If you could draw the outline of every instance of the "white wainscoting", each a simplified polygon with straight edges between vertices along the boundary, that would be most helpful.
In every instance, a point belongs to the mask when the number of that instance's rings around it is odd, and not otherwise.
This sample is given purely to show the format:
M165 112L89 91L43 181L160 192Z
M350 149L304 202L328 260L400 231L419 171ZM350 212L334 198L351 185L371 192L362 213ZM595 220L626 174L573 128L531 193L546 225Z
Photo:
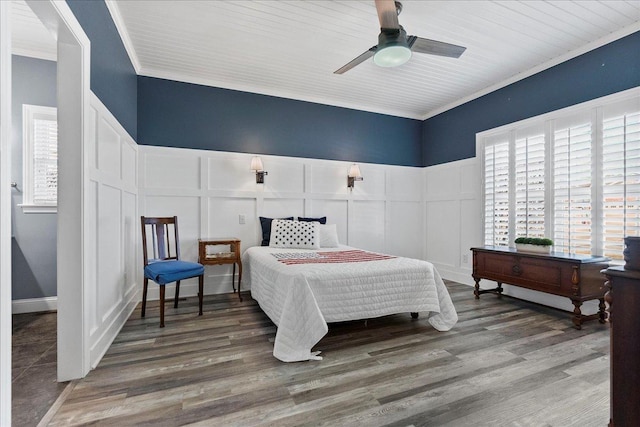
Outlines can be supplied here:
M264 184L255 184L255 174L249 170L252 155L247 154L146 146L139 146L139 211L142 216L178 216L182 259L197 261L197 239L201 237L239 237L242 241L242 249L261 244L260 216L269 217L304 216L308 217L327 216L328 222L337 224L338 234L341 243L365 249L423 259L424 213L423 193L424 189L423 168L367 164L359 164L364 180L356 182L352 193L347 188L348 162L261 155L267 175ZM231 267L232 266L207 266L205 273L205 294L231 292ZM196 278L181 282L181 295L196 295ZM149 289L148 299L158 299L158 288L152 284ZM173 295L173 285L168 285L168 295ZM246 224L240 224L239 215L244 215ZM140 264L138 281L142 281Z
M481 192L477 159L467 159L425 168L425 195L426 259L433 263L444 278L467 284L474 283L471 277L472 263L470 248L480 244L482 239L480 198Z
M138 162L138 146L98 98L91 93L91 121L96 138L87 146L89 187L87 193L86 232L90 243L84 248L89 264L87 293L85 312L87 313L91 368L95 367L139 301L137 281L139 266L136 262L139 237L137 166Z
M425 258L434 264L442 277L472 286L474 282L472 278L472 255L470 247L481 246L483 241L481 170L479 160L473 158L425 168L424 172L425 180ZM573 306L569 299L509 285L504 285L504 294L573 312ZM597 302L589 301L582 306L583 313L588 314L597 312ZM497 283L484 280L480 282L482 288L494 288ZM493 298L492 294L482 295L480 299ZM474 298L470 289L468 298Z

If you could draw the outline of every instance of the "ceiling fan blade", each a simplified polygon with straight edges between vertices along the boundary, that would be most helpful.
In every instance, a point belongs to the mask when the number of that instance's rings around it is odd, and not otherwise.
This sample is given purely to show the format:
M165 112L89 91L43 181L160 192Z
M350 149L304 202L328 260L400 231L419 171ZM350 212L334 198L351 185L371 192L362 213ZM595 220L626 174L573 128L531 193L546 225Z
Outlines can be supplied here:
M398 14L394 0L375 0L375 3L378 15L381 28L394 29L399 29Z
M413 52L436 55L455 58L459 58L466 49L466 47L428 39L421 38L416 36L408 36L408 44Z
M342 74L358 65L373 56L377 50L377 46L374 46L368 50L334 72L334 74Z

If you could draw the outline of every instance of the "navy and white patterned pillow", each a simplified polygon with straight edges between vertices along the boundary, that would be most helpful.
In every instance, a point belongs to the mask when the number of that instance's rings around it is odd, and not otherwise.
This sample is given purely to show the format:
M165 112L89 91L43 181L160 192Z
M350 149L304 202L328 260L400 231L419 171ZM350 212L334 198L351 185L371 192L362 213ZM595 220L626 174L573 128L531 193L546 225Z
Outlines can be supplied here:
M270 247L309 249L319 249L319 223L315 222L305 222L286 220L276 220L272 220Z

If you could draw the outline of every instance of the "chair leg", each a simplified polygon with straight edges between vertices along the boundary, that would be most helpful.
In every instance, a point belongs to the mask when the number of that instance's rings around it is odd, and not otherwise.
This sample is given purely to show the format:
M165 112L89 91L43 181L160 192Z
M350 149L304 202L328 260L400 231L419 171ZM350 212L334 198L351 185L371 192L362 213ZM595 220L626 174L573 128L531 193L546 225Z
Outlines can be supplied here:
M165 306L164 308L165 302L165 285L161 285L159 286L160 296L160 328L162 328L165 326L164 323L164 312Z
M143 294L142 298L141 317L143 318L145 317L146 305L147 294L148 282L149 279L145 277L143 283Z
M176 281L175 291L174 302L174 308L177 308L178 306L179 295L180 285L180 280Z
M198 293L199 299L199 315L201 316L203 313L203 289L204 279L204 275L200 275L199 278L199 295Z

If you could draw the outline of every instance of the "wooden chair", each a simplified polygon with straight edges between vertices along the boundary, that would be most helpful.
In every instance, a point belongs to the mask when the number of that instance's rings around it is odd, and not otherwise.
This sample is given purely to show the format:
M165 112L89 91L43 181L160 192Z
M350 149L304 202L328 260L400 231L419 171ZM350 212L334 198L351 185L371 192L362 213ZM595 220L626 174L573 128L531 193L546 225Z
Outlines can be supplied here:
M178 307L180 281L185 279L199 277L199 315L203 315L203 297L204 265L180 260L180 254L177 217L148 217L142 216L141 221L144 264L144 281L141 318L145 316L148 281L152 280L159 285L160 297L160 328L164 327L165 284L175 282L174 308ZM147 233L147 227L151 231L148 237ZM149 245L153 252L149 252Z

